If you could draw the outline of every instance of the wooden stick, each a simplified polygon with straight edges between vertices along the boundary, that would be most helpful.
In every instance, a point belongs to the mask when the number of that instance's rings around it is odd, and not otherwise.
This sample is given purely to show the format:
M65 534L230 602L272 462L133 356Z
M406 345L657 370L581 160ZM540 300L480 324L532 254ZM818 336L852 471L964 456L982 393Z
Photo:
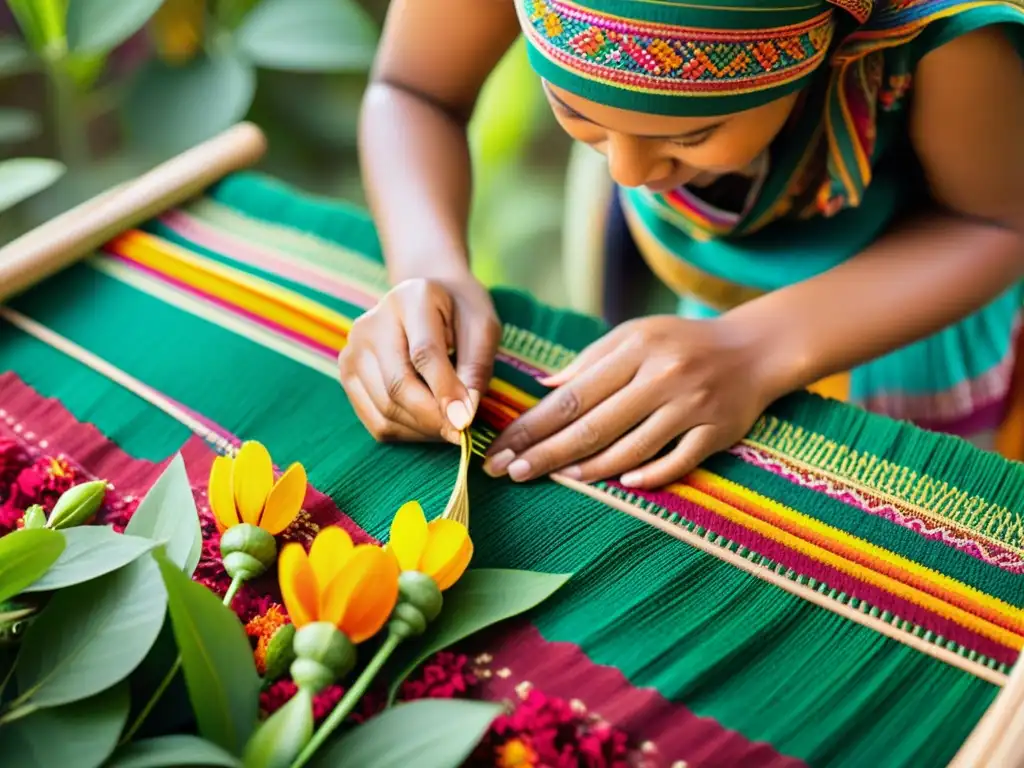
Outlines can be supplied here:
M1024 657L1017 661L1003 689L994 700L950 764L949 768L1020 768L1024 765L1024 745L1021 741L1024 716Z
M1004 686L1008 679L1006 675L963 657L948 649L925 641L880 619L828 598L811 588L783 576L768 568L758 565L735 553L727 550L694 533L635 506L595 487L554 473L550 477L553 481L599 501L665 532L736 567L821 607L845 617L959 669L997 686Z
M228 174L252 165L262 157L266 149L266 140L261 130L252 123L239 123L217 136L178 155L139 177L117 186L46 222L0 249L0 303L87 256L119 233L138 225L161 212L186 201Z

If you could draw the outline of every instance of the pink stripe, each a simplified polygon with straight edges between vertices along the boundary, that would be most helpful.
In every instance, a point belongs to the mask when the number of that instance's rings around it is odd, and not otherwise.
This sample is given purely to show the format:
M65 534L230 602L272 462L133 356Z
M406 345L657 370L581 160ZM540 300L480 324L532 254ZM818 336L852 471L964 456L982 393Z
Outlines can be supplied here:
M1014 664L1020 651L1006 647L922 606L891 593L877 586L863 582L850 575L725 518L702 506L668 492L645 492L640 495L645 499L696 524L751 550L802 575L826 584L831 588L861 600L950 640L1008 665ZM627 490L616 484L607 484L622 491Z
M748 741L742 734L724 727L712 718L699 716L682 704L668 700L655 690L634 687L618 668L594 664L578 646L570 643L546 641L534 626L520 621L504 629L500 635L489 633L473 640L468 650L473 655L486 653L493 659L487 664L493 674L481 681L484 697L491 700L518 700L516 688L526 682L546 695L580 702L603 720L627 732L638 741L653 743L654 749L652 764L666 767L683 760L689 768L800 768L805 764L796 758L780 754L770 743Z
M221 231L179 210L174 210L160 217L160 221L176 233L198 245L231 259L245 263L364 309L368 309L377 303L378 298L369 294L334 276L310 270L293 258L282 258L279 253Z
M111 259L118 261L175 287L184 292L201 298L210 303L273 331L279 335L287 338L329 359L333 359L339 351L288 328L198 289L186 283L120 254L109 249L105 251Z

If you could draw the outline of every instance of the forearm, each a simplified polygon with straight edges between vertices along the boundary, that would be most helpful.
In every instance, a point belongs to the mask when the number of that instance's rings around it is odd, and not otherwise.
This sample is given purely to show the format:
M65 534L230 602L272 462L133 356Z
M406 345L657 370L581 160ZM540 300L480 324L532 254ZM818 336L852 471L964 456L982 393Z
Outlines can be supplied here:
M465 275L468 269L466 234L471 194L471 168L465 126L439 108L412 94L384 83L373 83L364 98L360 125L359 146L364 186L379 234L392 283L415 277L446 277Z
M723 319L743 333L755 336L758 347L766 350L766 373L775 395L803 388L826 376L842 372L935 333L983 307L1024 275L1024 239L1016 231L936 212L903 223L853 259L812 279L774 292L731 311Z

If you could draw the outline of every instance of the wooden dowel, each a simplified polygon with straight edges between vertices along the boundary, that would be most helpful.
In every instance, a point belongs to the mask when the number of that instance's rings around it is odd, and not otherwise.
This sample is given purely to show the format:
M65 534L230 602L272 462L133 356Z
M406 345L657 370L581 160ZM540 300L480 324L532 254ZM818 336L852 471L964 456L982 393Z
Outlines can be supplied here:
M1017 737L1022 734L1014 734L1014 728L1024 727L1020 722L1024 715L1024 659L1018 659L1003 689L994 700L950 764L949 768L1019 768L1024 767L1024 746Z
M119 185L44 223L0 249L0 303L87 256L118 234L140 224L165 210L185 202L228 174L255 164L266 151L266 140L261 130L252 123L239 123L217 136L163 163L137 178Z

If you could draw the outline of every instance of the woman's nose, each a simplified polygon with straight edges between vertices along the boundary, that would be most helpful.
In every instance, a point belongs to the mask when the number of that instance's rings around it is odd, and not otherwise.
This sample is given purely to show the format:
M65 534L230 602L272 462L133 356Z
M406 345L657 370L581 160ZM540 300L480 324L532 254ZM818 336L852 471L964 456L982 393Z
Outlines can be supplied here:
M665 161L657 156L653 146L654 142L646 141L638 137L610 132L606 144L610 175L617 184L626 187L640 187L658 178L658 166Z

